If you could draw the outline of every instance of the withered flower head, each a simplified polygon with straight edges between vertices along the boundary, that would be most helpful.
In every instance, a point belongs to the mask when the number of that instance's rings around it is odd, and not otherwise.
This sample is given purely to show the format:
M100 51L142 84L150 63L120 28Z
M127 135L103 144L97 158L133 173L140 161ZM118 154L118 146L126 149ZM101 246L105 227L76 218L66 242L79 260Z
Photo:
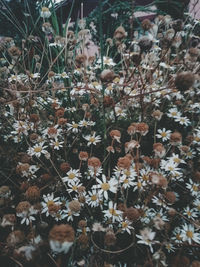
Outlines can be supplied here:
M103 103L104 107L113 107L114 105L114 101L112 97L108 96L104 96Z
M127 169L127 171L130 167L131 165L131 159L130 161L129 157L125 156L126 157L120 157L118 160L117 164L118 168Z
M88 152L84 151L80 151L79 155L79 159L83 161L87 161L88 157Z
M27 190L25 194L27 199L27 200L31 201L35 201L39 200L40 196L40 189L36 186L30 186Z
M147 52L151 49L153 44L152 40L151 40L147 37L142 37L138 43L139 46L141 50L141 52Z
M115 77L115 75L113 71L109 69L105 69L101 72L100 77L101 81L104 82L112 82Z
M17 213L28 212L31 207L31 204L27 201L21 201L23 202L19 202L16 208L16 211Z
M118 40L119 41L120 41L126 37L127 35L126 31L125 30L122 26L120 26L115 30L114 35L114 39Z
M74 230L70 225L66 224L62 224L60 225L56 225L50 230L49 235L49 240L53 240L58 241L61 243L68 242L73 242L75 238L75 234Z
M151 27L152 29L152 24L150 20L148 19L144 19L141 24L142 27L144 31L148 31Z
M174 203L176 200L176 196L174 192L170 191L169 191L165 193L165 197L168 202L170 203Z
M176 32L181 31L183 28L183 21L180 19L175 20L172 24L172 26L175 31Z
M36 122L40 121L39 120L39 115L34 113L35 114L30 114L30 121L35 123Z
M157 121L161 120L163 114L164 113L159 110L155 110L154 112L153 110L152 117L153 117L157 120L159 120Z
M170 143L175 146L180 145L182 142L182 137L181 133L177 132L175 132L171 134L170 137Z
M137 124L136 132L137 132L144 136L148 133L149 129L149 126L145 123L142 122Z
M109 229L109 231L107 231L104 237L104 244L107 246L111 246L115 245L117 239L115 234L112 229Z
M141 59L141 54L137 52L132 52L131 54L131 58L134 64L137 66L140 64L142 57Z
M39 137L37 133L33 133L29 135L29 137L30 141L34 143L37 142L38 138Z
M63 117L65 112L65 110L62 106L61 108L57 109L55 113L55 116L61 118L59 117Z
M160 158L162 158L165 154L166 151L162 143L154 143L153 145L153 149L156 157L157 156Z
M177 88L178 89L183 91L187 90L191 87L193 86L195 79L195 77L193 73L191 72L182 72L178 74L177 75L175 79L175 85Z
M67 119L65 118L59 118L58 121L58 125L65 125L67 123Z
M15 246L21 243L25 240L25 237L24 232L23 232L19 230L14 230L16 231L11 232L8 236L6 240L6 241L9 247L10 246Z
M99 158L95 157L92 157L88 159L88 167L91 167L95 169L101 167L101 160L100 162Z
M121 133L119 130L111 130L110 133L111 138L114 140L115 140L120 143Z
M73 200L69 202L69 206L68 206L71 211L74 212L79 212L81 208L80 202L76 200Z
M68 172L70 169L70 164L68 162L64 162L60 164L60 170L63 172Z
M78 222L78 226L79 228L83 228L87 226L87 222L85 220L81 220Z
M191 267L200 267L200 261L196 260L192 262Z
M15 46L11 46L8 50L8 54L9 53L11 57L17 57L21 55L21 52L19 48Z
M10 194L11 192L9 186L1 186L0 189L0 197L7 198Z
M1 222L1 226L4 227L8 226L12 226L14 225L16 221L16 217L15 214L7 214L5 215L4 215Z
M128 220L132 222L134 222L138 220L140 216L140 213L138 209L132 207L128 207L130 208L127 208L123 214L124 219L126 216Z
M81 67L86 61L87 59L86 55L82 54L78 55L77 55L75 59L77 67Z

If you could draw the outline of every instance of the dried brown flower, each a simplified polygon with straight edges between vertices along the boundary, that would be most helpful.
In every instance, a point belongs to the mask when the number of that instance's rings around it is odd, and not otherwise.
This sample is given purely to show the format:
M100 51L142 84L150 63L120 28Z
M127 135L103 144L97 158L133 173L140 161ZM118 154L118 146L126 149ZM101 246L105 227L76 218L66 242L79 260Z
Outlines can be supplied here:
M104 82L112 82L115 77L115 75L113 71L109 69L105 69L101 72L100 77L101 81Z
M19 48L15 46L11 46L13 47L8 48L8 53L9 53L11 57L19 57L21 54L21 52Z
M152 26L152 24L150 20L148 19L144 19L141 24L142 27L144 31L148 31Z
M120 41L126 37L127 35L127 34L125 30L122 26L120 26L115 30L114 35L114 39Z
M152 39L151 41L148 37L144 36L146 37L142 37L139 41L138 44L141 50L141 52L145 52L149 51L152 47L153 44Z
M39 115L37 114L30 114L30 121L35 123L39 121Z
M103 103L104 107L113 107L114 105L114 101L112 97L108 96L104 96Z
M19 230L14 230L16 231L11 232L8 236L6 240L6 241L8 245L9 246L13 247L14 245L14 247L18 245L24 241L25 239L25 237L24 232L23 232Z
M68 162L64 162L60 164L60 170L63 172L68 172L70 169L70 164Z
M84 151L80 151L79 155L79 159L83 161L87 161L88 157L88 152Z
M40 196L40 189L36 186L30 186L27 190L25 194L27 199L27 200L31 201L35 201L39 200Z
M163 114L164 113L159 110L155 110L152 114L152 118L153 116L156 120L160 121L158 120L161 120Z
M136 132L137 132L144 136L148 133L149 129L149 126L145 123L142 122L137 124Z
M128 220L134 222L138 220L140 216L140 213L138 209L132 207L128 207L130 208L127 208L123 214L124 217L127 217Z
M100 162L99 158L95 157L92 157L88 159L88 167L91 167L95 169L100 167L101 165L101 160Z
M191 267L200 267L200 261L196 260L192 262Z
M177 75L175 79L175 85L177 88L178 89L183 91L187 90L191 87L193 86L195 79L195 77L193 73L191 72L182 72L178 74Z
M66 224L62 224L60 225L56 225L50 230L49 235L49 239L52 240L58 241L62 243L65 242L73 242L75 238L75 234L74 230L70 225Z
M174 192L169 191L165 193L165 197L169 203L174 203L176 200L176 196Z
M109 231L107 231L104 237L104 244L107 246L111 246L115 245L117 239L115 233L114 234L113 230L109 229Z
M77 67L80 67L85 63L87 59L86 55L82 54L78 55L77 55L75 60L76 62Z
M124 157L120 157L118 160L117 164L118 168L127 169L129 169L131 165L131 160L126 156Z
M182 142L182 137L181 133L177 132L175 132L171 134L170 137L170 143L175 146L180 145Z
M55 116L60 118L64 116L65 110L62 106L61 108L58 108L55 113Z
M26 212L31 208L31 204L27 201L21 201L23 202L19 202L16 208L16 212L19 213Z
M73 200L69 202L69 206L68 206L71 211L74 212L79 212L81 208L80 202L76 200Z

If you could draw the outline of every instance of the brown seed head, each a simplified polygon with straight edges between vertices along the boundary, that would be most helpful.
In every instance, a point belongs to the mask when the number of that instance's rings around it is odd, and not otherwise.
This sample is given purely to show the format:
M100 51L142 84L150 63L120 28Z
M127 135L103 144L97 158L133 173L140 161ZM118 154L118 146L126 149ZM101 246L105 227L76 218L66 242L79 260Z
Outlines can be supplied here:
M193 86L195 79L195 77L193 73L191 72L182 72L178 74L177 75L175 79L175 86L181 91L185 91L189 89L189 88Z
M136 132L137 132L144 136L148 133L149 129L149 126L145 123L142 122L137 124Z
M91 167L95 169L101 167L101 160L100 162L99 158L95 157L92 157L88 159L88 167Z
M131 165L131 159L130 161L129 157L125 156L126 157L120 157L118 160L117 164L118 168L127 169L129 169Z
M178 145L180 145L182 142L182 137L181 133L177 132L175 132L171 134L170 137L170 143L175 146Z
M73 200L69 202L69 206L68 206L71 211L74 212L79 212L81 210L81 206L79 201L75 200Z
M148 31L152 26L152 24L150 20L148 19L144 19L141 24L142 27L144 31Z
M21 202L17 205L16 210L17 213L28 212L31 207L31 204L27 201L23 201Z
M75 238L75 234L74 230L70 225L66 224L62 224L60 225L56 225L50 230L49 235L49 240L53 240L61 242L61 243L66 242L73 242Z
M117 239L115 233L111 230L110 230L105 234L104 238L104 242L106 246L111 246L115 245Z
M176 200L176 196L174 192L169 191L165 193L165 197L168 202L173 204Z
M101 72L100 77L101 81L104 82L112 82L115 76L114 72L112 70L108 69L105 69Z
M134 222L138 220L140 216L140 211L139 213L138 209L132 207L128 207L130 208L127 208L123 214L124 217L127 217L128 220Z
M127 35L126 31L125 30L122 26L120 26L115 30L114 35L114 39L118 40L119 41L120 41L126 37Z
M84 151L80 151L79 155L79 159L85 161L87 161L88 157L88 152Z
M6 241L8 245L8 246L12 246L12 247L17 245L21 243L25 240L25 237L24 232L23 232L19 230L14 230L16 231L11 232L8 236L6 240Z
M68 172L70 169L70 164L68 162L64 162L60 164L60 170L63 172Z
M27 190L25 194L27 199L27 200L31 201L35 201L39 200L40 196L40 189L36 186L30 186Z

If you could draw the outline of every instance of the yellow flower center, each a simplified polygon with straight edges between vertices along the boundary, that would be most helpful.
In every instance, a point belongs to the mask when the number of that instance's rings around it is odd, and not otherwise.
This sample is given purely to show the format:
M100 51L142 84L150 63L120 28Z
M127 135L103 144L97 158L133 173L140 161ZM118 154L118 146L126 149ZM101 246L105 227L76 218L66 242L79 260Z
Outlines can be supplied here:
M177 114L177 112L172 112L171 114L172 116L176 116Z
M127 170L123 173L127 176L131 176L129 175L131 174L129 170Z
M72 186L72 188L75 192L77 190L77 186Z
M68 176L69 179L74 179L75 178L75 174L74 173L70 173Z
M178 240L182 240L182 239L180 235L181 234L176 234L176 239Z
M176 163L180 163L181 160L179 158L175 158L172 160Z
M126 228L128 225L128 223L126 222L122 222L122 228Z
M92 201L96 201L97 200L97 196L96 195L92 195L91 198Z
M166 137L167 136L166 132L162 132L161 135L162 137Z
M59 146L59 142L57 140L54 144L55 146Z
M192 215L190 211L187 211L187 215L190 216Z
M144 181L148 181L149 180L149 176L147 175L143 175L142 178Z
M114 216L118 216L115 210L116 209L110 208L109 210L110 214L112 214Z
M49 200L47 203L47 205L48 207L54 205L54 201L53 200Z
M186 235L188 235L186 236L192 239L193 237L193 232L191 231L187 231Z
M140 182L137 183L138 188L141 188L142 187L142 183Z
M38 153L42 151L42 147L35 147L34 150L34 152Z
M193 185L192 188L194 191L198 191L198 186L197 185Z
M128 179L125 179L124 182L124 184L128 184Z
M109 190L110 186L108 183L102 183L101 186L101 188L105 191Z
M95 138L94 137L90 137L89 141L92 143L94 143L95 142Z
M42 12L48 12L50 10L46 7L42 7Z
M74 128L78 128L78 123L77 125L76 123L71 126Z

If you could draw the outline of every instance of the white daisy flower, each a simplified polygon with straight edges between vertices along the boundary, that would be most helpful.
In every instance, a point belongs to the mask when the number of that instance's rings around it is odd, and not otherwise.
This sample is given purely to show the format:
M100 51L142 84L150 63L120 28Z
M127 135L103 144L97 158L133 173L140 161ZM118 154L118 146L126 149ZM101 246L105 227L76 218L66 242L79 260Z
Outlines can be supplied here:
M67 172L67 176L62 178L63 182L66 182L71 183L72 181L76 182L74 181L79 181L79 179L81 175L79 172L79 169L72 169L72 168Z
M32 147L29 148L27 152L29 155L39 157L43 154L47 154L48 153L47 150L44 149L48 147L46 146L44 146L44 142L40 142L42 143L37 144Z
M117 203L113 203L112 201L109 201L108 206L108 210L103 210L104 216L109 219L112 219L112 222L119 221L117 222L121 221L121 219L122 211L116 209L117 205Z
M192 244L193 241L199 244L200 244L200 233L196 233L195 230L194 226L193 225L189 225L185 224L181 230L181 236L183 241L185 242L185 241L189 243L190 244Z
M164 128L162 129L158 129L158 134L156 134L156 137L160 139L162 139L162 141L166 141L170 139L171 131L172 130L167 130Z
M115 178L111 178L110 180L107 180L105 175L103 173L102 177L102 181L98 178L96 178L96 180L98 184L99 185L94 185L93 188L96 189L100 189L99 192L100 196L102 193L103 195L107 201L108 199L108 191L112 191L110 192L115 193L117 192L117 188L118 182Z
M92 135L88 135L83 138L85 139L89 142L87 144L88 146L92 144L95 145L100 142L101 142L101 137L99 135L95 136L96 132L95 131Z

